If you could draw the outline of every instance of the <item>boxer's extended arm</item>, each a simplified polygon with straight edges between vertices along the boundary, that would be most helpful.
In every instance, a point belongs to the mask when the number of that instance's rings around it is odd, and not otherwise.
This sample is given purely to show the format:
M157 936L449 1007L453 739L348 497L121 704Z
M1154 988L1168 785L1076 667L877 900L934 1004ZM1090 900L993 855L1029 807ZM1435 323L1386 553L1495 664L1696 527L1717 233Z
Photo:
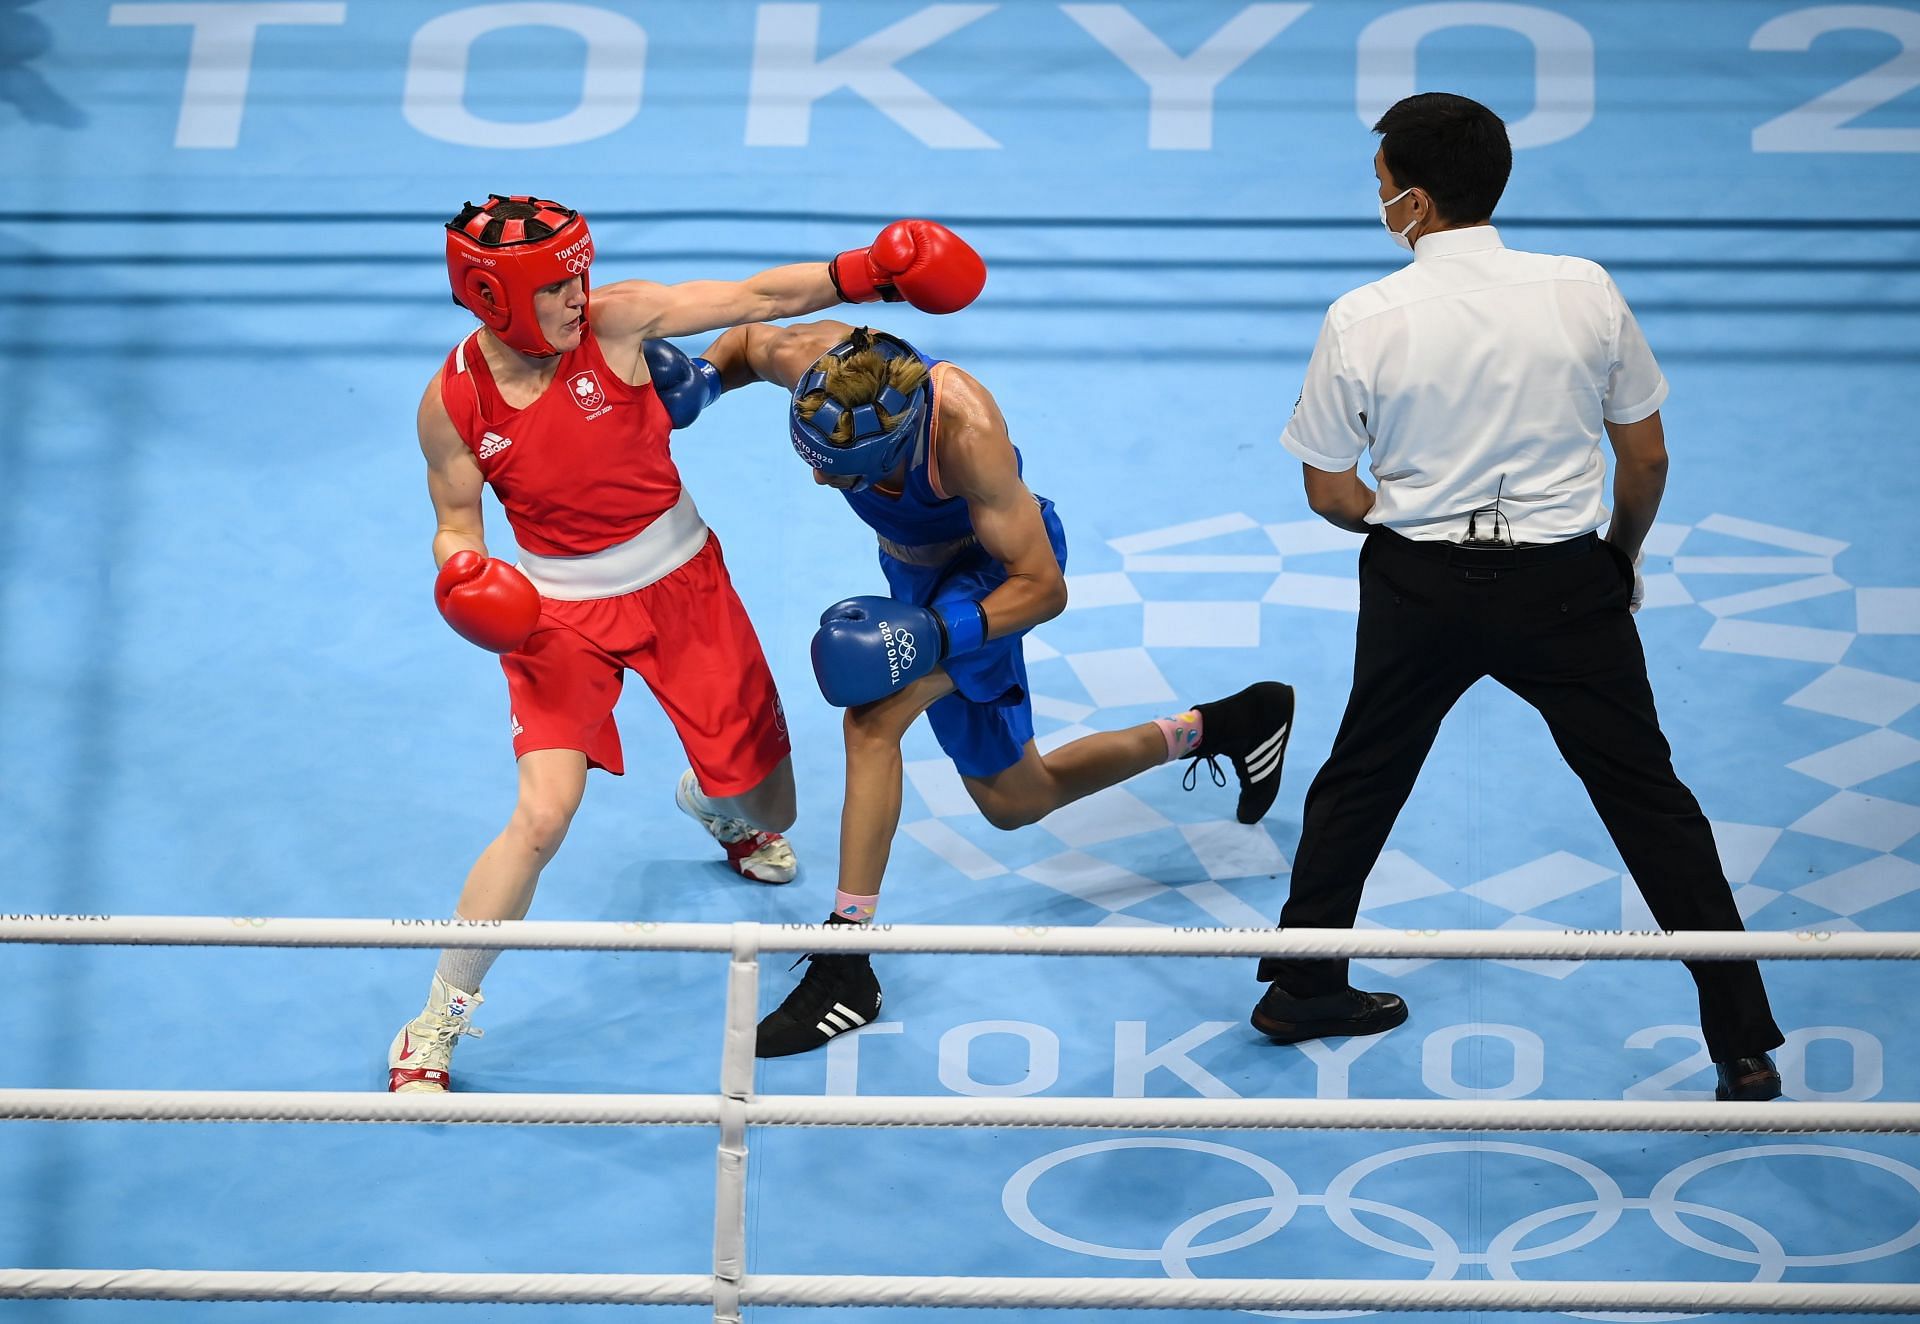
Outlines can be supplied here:
M437 567L458 551L469 550L484 558L487 554L483 531L482 494L485 482L477 461L458 434L441 399L441 376L437 372L420 403L417 422L420 447L427 462L429 495L438 521L431 549Z
M1058 616L1067 604L1067 589L1062 570L1056 561L1036 499L1022 480L1004 418L989 392L969 375L949 365L941 385L937 467L946 493L966 500L974 532L984 550L1002 565L1009 577L982 600L988 639L1016 632Z
M755 324L736 326L723 333L702 355L720 374L723 389L730 390L759 381L776 383L789 391L820 356L849 335L854 328L843 322L825 320L784 327Z
M670 285L636 280L619 282L593 290L590 317L601 342L693 335L739 324L800 316L825 309L839 302L824 262L812 262L771 268L741 281L699 280Z
M616 354L637 353L640 340L690 335L736 325L802 316L843 302L904 301L929 312L948 313L967 306L983 288L986 272L980 256L959 236L935 222L912 220L891 223L869 246L839 253L830 262L794 264L768 269L742 281L701 280L669 285L640 281L618 282L594 289L591 324L604 349Z

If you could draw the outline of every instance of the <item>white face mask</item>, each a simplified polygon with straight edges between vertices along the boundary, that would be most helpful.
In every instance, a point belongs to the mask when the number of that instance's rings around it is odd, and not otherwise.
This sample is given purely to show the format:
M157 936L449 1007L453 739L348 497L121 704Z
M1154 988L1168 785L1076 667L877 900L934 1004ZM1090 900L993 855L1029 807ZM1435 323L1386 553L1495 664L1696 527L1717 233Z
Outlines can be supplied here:
M1412 250L1414 245L1408 234L1418 223L1418 218L1409 221L1406 226L1397 231L1392 229L1386 214L1386 208L1406 197L1412 192L1413 188L1409 187L1393 197L1379 202L1379 215L1381 223L1395 243L1403 249Z

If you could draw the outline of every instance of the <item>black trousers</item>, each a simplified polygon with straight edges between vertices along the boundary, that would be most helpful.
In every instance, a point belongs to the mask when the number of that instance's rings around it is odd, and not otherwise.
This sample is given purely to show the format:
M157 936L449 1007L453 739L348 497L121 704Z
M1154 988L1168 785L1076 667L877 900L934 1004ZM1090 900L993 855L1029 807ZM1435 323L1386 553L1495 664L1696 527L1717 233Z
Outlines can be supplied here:
M1365 883L1409 794L1444 717L1471 684L1489 675L1540 711L1569 767L1578 775L1657 922L1668 930L1740 930L1742 926L1709 827L1696 800L1672 769L1670 748L1660 729L1640 641L1628 604L1633 569L1621 552L1591 534L1567 543L1494 550L1415 542L1383 529L1369 534L1360 557L1360 602L1353 687L1334 745L1309 790L1282 927L1352 927ZM1718 1062L1768 1051L1783 1042L1754 962L1687 962L1698 988L1701 1022L1710 1054ZM1335 991L1347 985L1347 961L1266 959L1258 976L1299 997Z

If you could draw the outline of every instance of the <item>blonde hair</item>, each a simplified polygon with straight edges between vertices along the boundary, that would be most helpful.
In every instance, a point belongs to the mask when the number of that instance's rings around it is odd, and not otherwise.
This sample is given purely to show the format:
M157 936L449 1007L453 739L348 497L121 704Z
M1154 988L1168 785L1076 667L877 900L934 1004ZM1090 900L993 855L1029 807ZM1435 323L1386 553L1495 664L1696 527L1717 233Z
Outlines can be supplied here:
M885 387L891 386L910 401L928 375L928 368L916 357L884 358L877 349L864 347L841 357L824 356L825 388L810 393L795 403L799 416L809 423L829 396L845 407L827 441L836 446L847 446L853 441L853 410L860 405L875 404ZM890 413L875 406L883 428L891 430L905 413ZM855 331L855 337L863 336L864 331Z

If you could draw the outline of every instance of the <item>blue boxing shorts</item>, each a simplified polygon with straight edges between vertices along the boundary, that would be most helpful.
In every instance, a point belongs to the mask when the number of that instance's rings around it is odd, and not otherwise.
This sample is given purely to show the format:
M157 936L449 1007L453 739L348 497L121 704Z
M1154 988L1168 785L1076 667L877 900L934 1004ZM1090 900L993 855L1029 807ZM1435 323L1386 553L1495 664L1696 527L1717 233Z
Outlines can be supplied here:
M1022 645L1026 630L992 639L971 652L944 660L943 666L957 690L935 702L925 713L938 743L964 777L988 778L1018 763L1033 735L1033 715ZM879 559L893 598L928 607L983 599L1008 578L1002 565L976 544L938 568L912 565L881 552ZM1036 498L1056 561L1064 571L1067 555L1064 531L1050 500Z

